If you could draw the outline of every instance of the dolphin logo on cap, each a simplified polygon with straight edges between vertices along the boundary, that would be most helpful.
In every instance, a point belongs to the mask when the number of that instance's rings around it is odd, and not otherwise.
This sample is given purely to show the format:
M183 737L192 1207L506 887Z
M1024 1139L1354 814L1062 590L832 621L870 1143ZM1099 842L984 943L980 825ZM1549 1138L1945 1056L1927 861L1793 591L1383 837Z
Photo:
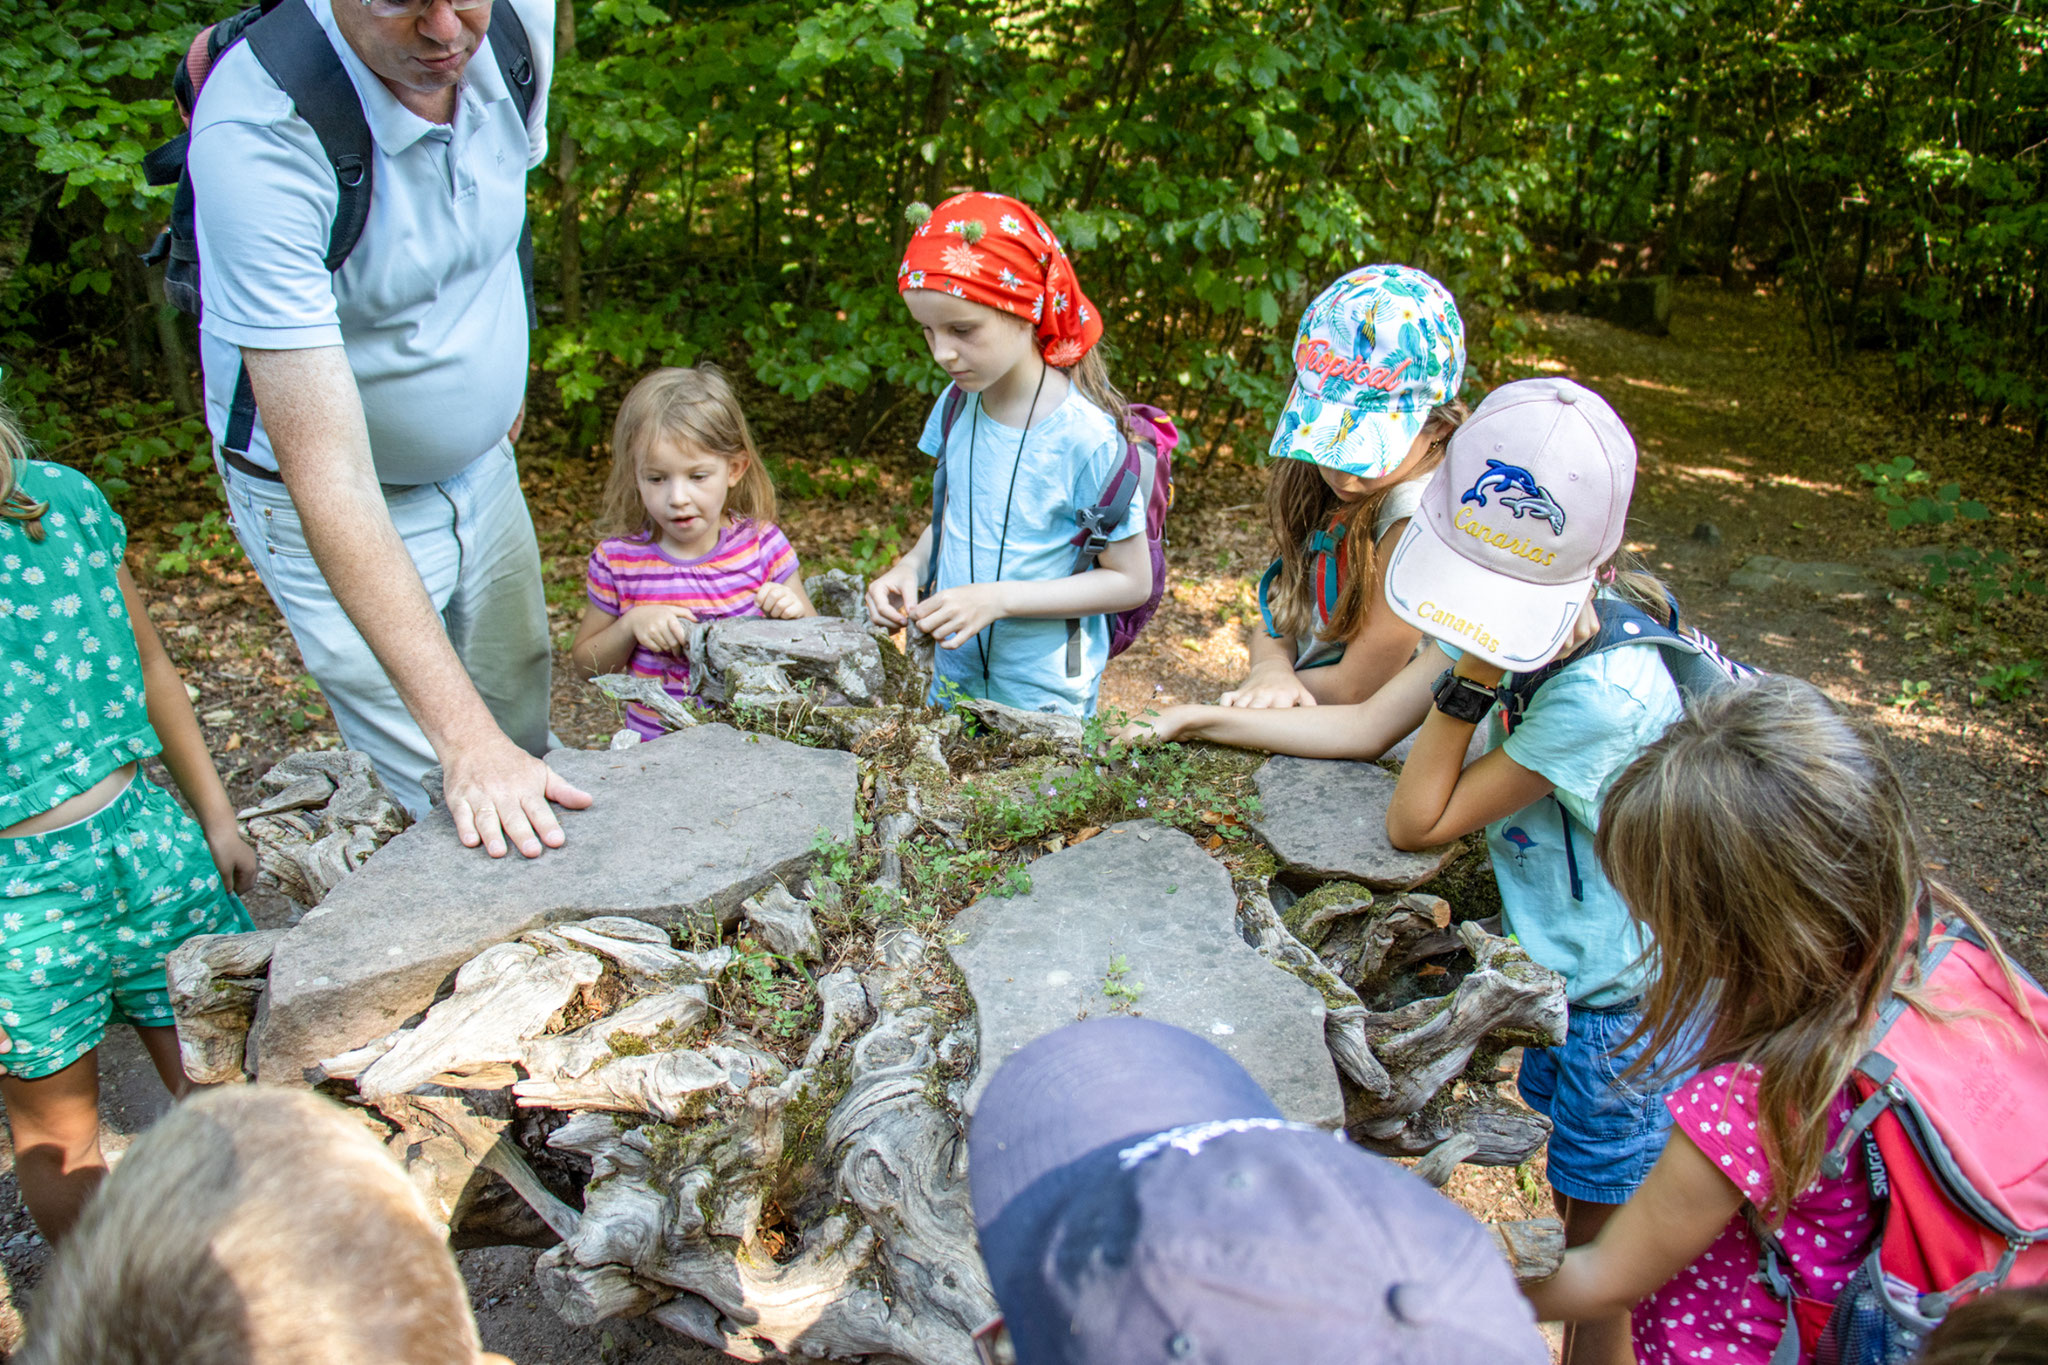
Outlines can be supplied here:
M1555 534L1562 534L1567 516L1527 469L1489 458L1486 470L1460 498L1460 503L1475 503L1482 508L1488 505L1487 492L1499 494L1500 505L1512 511L1517 520L1531 514L1548 523Z

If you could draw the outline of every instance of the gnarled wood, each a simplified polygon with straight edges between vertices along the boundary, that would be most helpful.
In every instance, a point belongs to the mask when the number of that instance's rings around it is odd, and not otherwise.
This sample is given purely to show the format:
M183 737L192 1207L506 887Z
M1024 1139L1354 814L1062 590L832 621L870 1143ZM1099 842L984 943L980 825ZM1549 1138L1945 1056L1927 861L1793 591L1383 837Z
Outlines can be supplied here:
M257 1004L266 985L269 960L283 931L272 930L229 935L203 935L188 940L169 953L165 966L168 992L177 1029L181 1065L194 1083L221 1084L243 1080L247 1040Z

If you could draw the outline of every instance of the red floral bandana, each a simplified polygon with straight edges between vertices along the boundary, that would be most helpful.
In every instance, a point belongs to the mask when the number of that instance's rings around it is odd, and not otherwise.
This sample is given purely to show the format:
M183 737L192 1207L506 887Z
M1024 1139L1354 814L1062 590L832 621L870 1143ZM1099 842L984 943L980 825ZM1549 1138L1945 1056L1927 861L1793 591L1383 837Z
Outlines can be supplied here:
M1034 211L1013 197L989 192L969 192L944 201L915 229L899 269L899 293L914 289L940 290L1032 321L1045 362L1061 369L1076 364L1101 337L1104 329L1095 308L1081 291L1071 263L1053 234Z

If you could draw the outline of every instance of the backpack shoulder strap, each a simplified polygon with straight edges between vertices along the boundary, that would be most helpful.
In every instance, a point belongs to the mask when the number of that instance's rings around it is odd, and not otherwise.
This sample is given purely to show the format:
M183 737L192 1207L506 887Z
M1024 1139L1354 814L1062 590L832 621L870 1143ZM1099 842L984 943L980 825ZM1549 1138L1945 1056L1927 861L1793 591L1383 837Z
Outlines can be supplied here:
M512 3L493 8L488 38L493 56L510 92L519 105L523 120L530 116L538 95L530 36Z
M947 450L951 433L967 404L967 395L955 385L949 385L942 399L941 412L941 449L937 457L933 478L933 508L930 526L931 536L926 574L920 588L920 598L928 596L935 590L938 571L940 545L946 499Z
M320 23L302 0L286 0L249 27L245 42L314 131L335 172L339 195L325 260L328 270L338 270L352 252L366 223L372 186L372 137L356 90Z
M487 40L507 88L519 106L522 124L529 120L539 92L532 60L531 39L514 5L508 2L493 9ZM517 249L530 332L538 327L539 317L534 278L534 251L530 218L523 222Z

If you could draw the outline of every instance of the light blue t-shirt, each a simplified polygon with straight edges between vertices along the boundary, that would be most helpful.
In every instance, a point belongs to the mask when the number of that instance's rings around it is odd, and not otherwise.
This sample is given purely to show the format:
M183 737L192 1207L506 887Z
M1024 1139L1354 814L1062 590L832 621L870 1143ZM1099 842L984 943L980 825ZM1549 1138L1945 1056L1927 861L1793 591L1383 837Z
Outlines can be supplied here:
M359 96L373 141L372 192L363 235L338 273L323 264L339 196L335 173L312 129L244 42L228 50L208 76L193 116L188 163L195 191L204 312L201 335L207 419L216 443L224 438L243 349L282 350L343 346L359 391L377 475L385 483L410 485L447 480L502 443L525 398L529 365L527 319L517 247L526 217L526 172L544 158L556 5L545 0L507 0L528 33L538 92L525 120L491 52L479 46L459 79L453 123L435 125L406 109L339 33L331 0L307 0ZM246 455L260 467L276 468L259 412Z
M1556 791L1486 828L1487 845L1504 905L1504 924L1537 962L1564 975L1570 1002L1597 1008L1619 1004L1643 993L1648 975L1639 962L1648 943L1600 866L1593 847L1601 802L1621 771L1682 714L1682 699L1655 645L1615 648L1569 665L1539 688L1519 724L1508 735L1498 705L1488 718L1488 751L1504 747L1509 757L1553 782ZM1571 861L1576 860L1582 899L1572 898ZM1462 651L1438 644L1454 660Z
M1077 512L1094 505L1123 460L1124 444L1113 420L1076 390L1027 433L986 417L978 397L970 396L941 452L944 398L933 406L918 448L947 462L947 499L939 541L938 590L974 582L1051 580L1070 576L1076 551ZM942 683L1025 710L1085 717L1093 714L1110 641L1106 616L1081 617L1081 658L1078 676L1067 676L1068 631L1065 619L1004 619L959 649L938 648L931 701L937 703ZM1109 537L1117 542L1143 532L1143 497L1134 497L1126 516Z

